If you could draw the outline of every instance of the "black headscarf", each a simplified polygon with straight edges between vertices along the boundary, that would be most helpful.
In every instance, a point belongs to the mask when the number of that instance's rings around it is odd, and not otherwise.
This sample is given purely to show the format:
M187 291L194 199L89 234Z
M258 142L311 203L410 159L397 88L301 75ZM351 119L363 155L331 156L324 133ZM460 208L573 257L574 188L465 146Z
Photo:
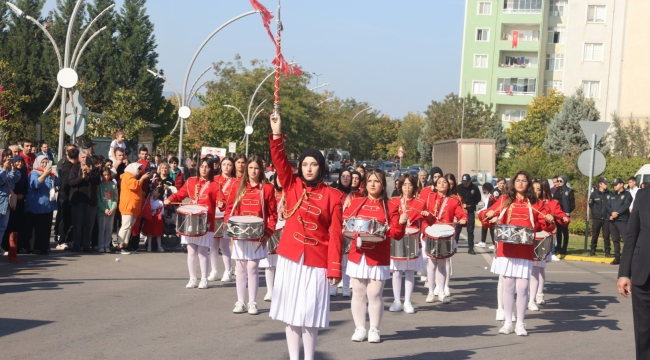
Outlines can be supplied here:
M352 190L351 183L351 179L350 181L350 185L346 187L346 186L343 185L340 179L339 179L336 184L335 188L345 193L345 194L349 194ZM342 171L341 171L339 176L342 176L344 172L350 173L350 176L352 176L351 173L353 173L349 170L344 170Z
M29 179L27 171L27 166L24 162L24 159L20 155L16 155L13 159L14 159L14 163L20 161L24 163L23 167L19 170L21 175L20 179L15 185L14 193L18 194L27 195L28 189Z
M433 179L433 175L437 173L438 174L441 176L443 176L443 172L440 167L434 166L431 170L430 175L431 179Z
M314 149L306 149L299 158L298 165L298 175L307 186L314 187L319 183L324 182L325 174L325 169L326 163L325 158L322 153L318 150ZM302 163L306 157L312 157L318 162L319 166L319 172L315 181L307 181L304 177L302 173Z
M351 191L358 191L361 184L363 180L363 179L360 173L355 170L354 171L350 171L351 175L352 176L357 175L359 177L360 181L358 188L357 186L356 188L351 186Z

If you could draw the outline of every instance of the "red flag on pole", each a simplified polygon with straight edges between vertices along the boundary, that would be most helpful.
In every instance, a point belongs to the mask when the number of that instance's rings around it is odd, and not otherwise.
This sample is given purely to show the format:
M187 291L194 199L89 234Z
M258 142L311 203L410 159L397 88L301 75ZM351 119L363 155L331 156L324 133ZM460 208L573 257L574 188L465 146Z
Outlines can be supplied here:
M518 39L519 35L518 30L513 30L512 33L512 48L516 48L518 43Z

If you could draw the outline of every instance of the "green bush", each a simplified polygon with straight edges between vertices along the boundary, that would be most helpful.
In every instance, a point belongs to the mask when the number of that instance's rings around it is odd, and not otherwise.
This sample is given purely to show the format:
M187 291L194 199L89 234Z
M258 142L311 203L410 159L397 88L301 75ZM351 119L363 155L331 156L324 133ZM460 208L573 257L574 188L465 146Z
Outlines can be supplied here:
M568 227L569 231L571 234L580 235L584 235L586 226L584 220L572 220Z

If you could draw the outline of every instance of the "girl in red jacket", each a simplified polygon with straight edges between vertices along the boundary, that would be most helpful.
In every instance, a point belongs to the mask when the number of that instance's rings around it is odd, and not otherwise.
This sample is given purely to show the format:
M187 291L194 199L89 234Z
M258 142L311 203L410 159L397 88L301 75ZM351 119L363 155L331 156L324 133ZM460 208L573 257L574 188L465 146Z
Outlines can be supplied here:
M258 156L252 156L247 161L242 179L237 190L231 192L227 202L224 219L224 223L228 224L229 219L234 216L251 216L263 220L264 232L262 238L249 240L233 238L233 252L232 257L236 262L236 278L237 300L233 313L240 313L247 312L252 315L258 314L256 299L259 285L259 278L258 273L260 260L266 257L268 253L265 244L266 240L274 233L277 220L277 205L273 186L267 182L263 172L262 158ZM247 283L248 287L249 303L245 304L245 298Z
M499 334L509 334L513 332L521 336L528 336L523 323L528 302L528 285L533 266L534 254L534 244L528 245L514 244L499 242L496 251L496 256L492 264L492 272L504 277L503 301L505 317L504 326L499 330ZM519 171L510 181L507 193L500 197L494 205L478 213L479 219L492 225L497 224L504 224L527 227L535 232L543 230L548 231L552 230L554 220L552 215L545 213L545 206L535 195L530 175L524 171ZM515 300L515 288L517 295L517 304L516 328L512 323L512 311Z
M223 236L214 238L213 243L210 249L210 261L212 270L208 279L210 281L216 281L217 277L218 253L220 248L222 255L222 259L224 266L224 271L221 282L232 282L232 264L230 244L231 240L229 236L225 233L225 222L224 227ZM220 174L214 176L214 181L220 184L224 197L217 202L217 208L225 209L226 201L229 197L231 192L238 187L239 182L236 179L234 165L235 161L230 157L224 157L221 161L221 170Z
M190 203L205 206L207 210L207 233L202 236L193 237L181 236L181 244L187 244L188 256L187 260L190 279L186 287L189 289L196 287L197 282L196 275L196 263L198 258L201 271L201 280L198 287L200 289L207 289L208 263L208 251L213 239L215 211L217 207L217 201L223 197L219 183L213 181L213 167L210 159L204 158L200 160L198 172L196 177L188 178L184 185L174 194L170 196L164 201L164 205L168 206L174 203L182 202L187 196L191 199Z
M346 272L352 279L352 294L351 309L356 328L351 340L361 342L366 336L365 322L367 309L370 317L370 328L368 334L368 342L379 343L380 339L378 328L382 319L384 305L382 296L384 281L390 277L390 253L391 239L402 240L409 217L408 213L399 214L399 208L389 201L386 191L386 179L383 171L372 169L366 172L364 191L365 197L354 199L343 215L344 219L354 218L373 219L380 223L388 225L388 228L384 235L384 240L379 242L363 242L361 238L353 239L348 257L348 262Z

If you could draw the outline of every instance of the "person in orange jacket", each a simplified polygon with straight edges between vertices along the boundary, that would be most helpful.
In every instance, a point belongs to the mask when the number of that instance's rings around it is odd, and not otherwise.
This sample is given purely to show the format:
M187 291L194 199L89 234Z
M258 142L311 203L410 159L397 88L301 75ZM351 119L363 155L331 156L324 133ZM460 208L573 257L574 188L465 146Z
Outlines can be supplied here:
M118 233L118 248L121 254L130 254L127 248L131 233L131 230L139 216L142 209L143 201L143 183L147 182L151 176L150 173L145 173L142 164L136 163L131 163L126 167L125 171L121 176L119 209L122 217L122 225Z

